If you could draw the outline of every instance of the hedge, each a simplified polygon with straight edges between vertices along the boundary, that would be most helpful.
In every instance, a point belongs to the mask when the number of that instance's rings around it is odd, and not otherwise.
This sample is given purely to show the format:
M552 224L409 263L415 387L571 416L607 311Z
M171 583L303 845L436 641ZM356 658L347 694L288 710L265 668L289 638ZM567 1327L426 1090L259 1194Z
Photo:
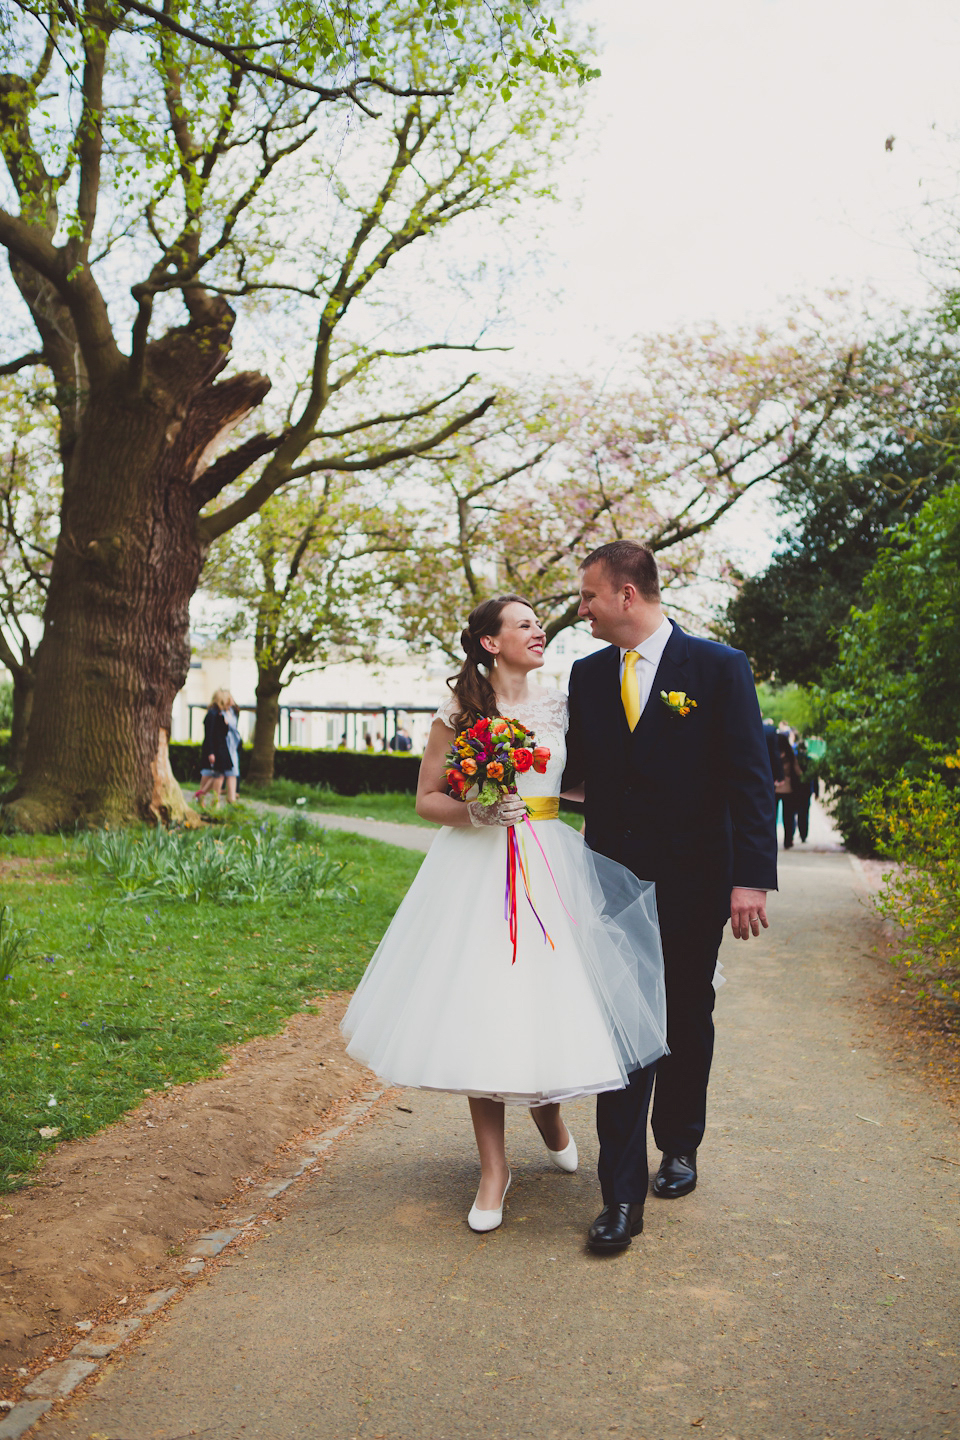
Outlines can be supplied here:
M275 753L274 778L291 780L305 785L326 786L343 796L353 796L363 793L416 792L421 757L407 754L336 751L295 747L278 747ZM187 783L200 783L200 744L173 742L169 746L171 768L176 780ZM241 779L247 775L251 753L248 746L240 754Z

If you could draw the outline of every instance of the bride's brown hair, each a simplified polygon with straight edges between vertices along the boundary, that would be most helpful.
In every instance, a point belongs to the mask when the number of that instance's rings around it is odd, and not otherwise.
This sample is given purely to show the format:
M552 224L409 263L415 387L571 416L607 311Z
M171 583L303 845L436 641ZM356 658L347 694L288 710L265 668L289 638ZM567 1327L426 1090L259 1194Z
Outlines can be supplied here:
M461 635L461 644L465 654L465 660L458 675L447 680L458 708L452 719L453 728L458 732L470 726L480 717L495 717L499 715L495 693L489 678L481 672L480 666L491 667L494 658L481 644L482 638L498 636L502 623L502 613L508 604L517 603L533 608L525 597L515 594L506 594L484 601L471 612Z

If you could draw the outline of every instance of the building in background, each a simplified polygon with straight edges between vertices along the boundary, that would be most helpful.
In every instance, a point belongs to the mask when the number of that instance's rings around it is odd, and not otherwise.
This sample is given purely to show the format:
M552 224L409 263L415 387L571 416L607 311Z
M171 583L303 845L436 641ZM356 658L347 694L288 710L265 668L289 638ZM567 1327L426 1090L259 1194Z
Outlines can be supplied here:
M278 744L335 749L345 741L349 749L388 749L396 724L405 724L411 735L414 750L421 749L429 729L430 715L442 697L446 668L385 658L371 665L356 661L328 666L295 678L282 692ZM187 682L174 701L172 727L174 740L201 740L203 715L215 690L226 687L241 707L240 733L248 744L253 736L257 671L252 640L242 639L227 643L206 641L195 645Z
M278 744L333 749L345 741L349 749L388 749L397 725L406 727L416 754L424 749L433 713L448 693L445 681L455 670L442 656L411 660L404 651L392 651L367 664L357 661L329 665L294 679L282 692ZM227 688L241 707L240 733L248 744L253 735L257 671L252 640L242 639L231 642L196 640L187 681L173 703L172 740L200 742L204 714L216 689ZM540 683L565 689L572 661L596 646L588 635L568 630L547 648L544 667L536 675Z

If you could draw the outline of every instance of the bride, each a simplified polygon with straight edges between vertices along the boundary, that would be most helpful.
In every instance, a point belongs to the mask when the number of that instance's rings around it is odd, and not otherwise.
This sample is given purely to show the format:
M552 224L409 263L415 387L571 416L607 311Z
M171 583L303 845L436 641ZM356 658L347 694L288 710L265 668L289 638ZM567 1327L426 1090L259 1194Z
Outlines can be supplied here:
M417 813L443 826L364 975L342 1022L349 1054L392 1083L467 1095L481 1163L481 1182L467 1221L473 1230L488 1231L499 1227L510 1177L504 1141L504 1104L528 1105L553 1163L568 1173L577 1170L577 1147L560 1114L561 1100L624 1087L628 1073L665 1053L666 1018L662 960L653 886L587 848L581 837L558 817L567 720L566 695L530 682L544 662L545 634L528 602L515 594L485 601L472 612L461 638L466 659L433 723L419 774ZM457 734L483 716L519 720L551 754L543 775L531 769L518 776L519 793L490 806L448 794L445 758ZM516 826L529 884L529 903L521 888L515 962L504 901L508 827Z

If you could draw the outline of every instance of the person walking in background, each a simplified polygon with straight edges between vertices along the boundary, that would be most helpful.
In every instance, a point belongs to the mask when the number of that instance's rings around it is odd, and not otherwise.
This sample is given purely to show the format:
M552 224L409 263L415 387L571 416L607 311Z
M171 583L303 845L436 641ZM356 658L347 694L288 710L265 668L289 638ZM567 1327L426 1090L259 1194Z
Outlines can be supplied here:
M223 786L223 777L231 768L231 759L227 741L229 727L225 714L230 702L230 692L220 687L214 693L209 707L204 718L204 736L201 757L201 784L193 798L203 810L205 796L212 791L217 805Z
M231 804L236 802L239 773L239 752L244 747L239 731L239 706L230 694L224 716L227 726L227 746L231 767L224 772L227 800Z
M778 735L783 780L774 786L780 801L781 809L785 849L792 848L800 804L803 781L798 761L791 742L791 736L789 730L781 730ZM806 809L809 810L809 798Z
M801 778L800 786L795 806L797 829L802 843L806 843L809 835L809 818L811 798L819 795L819 782L813 762L809 756L804 738L793 737L796 758Z
M390 749L396 752L410 752L412 749L412 739L408 731L405 726L399 726L390 742Z
M784 777L777 731L770 717L763 717L762 724L774 782L782 781Z

